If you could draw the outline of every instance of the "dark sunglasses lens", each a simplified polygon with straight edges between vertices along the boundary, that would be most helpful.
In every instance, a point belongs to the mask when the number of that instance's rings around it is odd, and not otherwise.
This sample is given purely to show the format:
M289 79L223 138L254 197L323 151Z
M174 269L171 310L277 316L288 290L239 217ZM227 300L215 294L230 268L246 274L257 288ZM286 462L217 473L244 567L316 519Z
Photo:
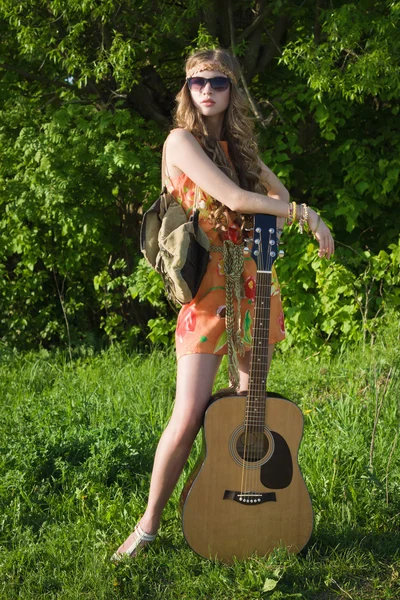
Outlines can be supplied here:
M201 90L206 84L206 80L204 78L200 77L192 77L188 79L188 85L189 89L197 92Z
M230 82L229 78L223 77L215 77L209 80L211 85L211 86L214 90L219 91L224 91L228 89Z

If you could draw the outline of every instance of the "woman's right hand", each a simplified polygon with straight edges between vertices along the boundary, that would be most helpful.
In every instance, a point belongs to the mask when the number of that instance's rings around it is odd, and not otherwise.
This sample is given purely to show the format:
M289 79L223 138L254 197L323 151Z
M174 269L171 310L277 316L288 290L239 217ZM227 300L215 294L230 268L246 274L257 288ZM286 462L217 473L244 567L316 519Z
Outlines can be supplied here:
M313 234L319 244L319 251L318 255L322 258L323 257L329 258L333 255L334 251L334 242L333 238L329 229L322 219L313 209L309 208L308 217L308 225L310 230Z

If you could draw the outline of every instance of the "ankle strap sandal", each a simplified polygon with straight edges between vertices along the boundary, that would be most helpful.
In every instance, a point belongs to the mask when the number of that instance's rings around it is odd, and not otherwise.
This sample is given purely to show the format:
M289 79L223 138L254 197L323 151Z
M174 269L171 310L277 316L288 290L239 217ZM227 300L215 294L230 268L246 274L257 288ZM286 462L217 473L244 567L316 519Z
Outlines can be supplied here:
M144 531L140 526L140 524L137 524L134 530L113 555L110 561L116 562L120 561L126 556L130 557L134 557L142 548L150 543L155 540L157 534L149 534Z

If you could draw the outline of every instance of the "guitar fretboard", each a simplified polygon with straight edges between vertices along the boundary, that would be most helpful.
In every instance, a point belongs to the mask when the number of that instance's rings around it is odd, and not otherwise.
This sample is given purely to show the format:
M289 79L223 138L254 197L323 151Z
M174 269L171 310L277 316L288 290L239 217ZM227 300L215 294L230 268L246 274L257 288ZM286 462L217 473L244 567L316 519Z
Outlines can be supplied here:
M257 274L253 332L253 344L250 364L248 394L247 398L245 420L245 424L248 430L257 431L263 431L265 421L266 387L268 359L269 326L270 322L270 306L271 286L272 276L271 271L258 271Z

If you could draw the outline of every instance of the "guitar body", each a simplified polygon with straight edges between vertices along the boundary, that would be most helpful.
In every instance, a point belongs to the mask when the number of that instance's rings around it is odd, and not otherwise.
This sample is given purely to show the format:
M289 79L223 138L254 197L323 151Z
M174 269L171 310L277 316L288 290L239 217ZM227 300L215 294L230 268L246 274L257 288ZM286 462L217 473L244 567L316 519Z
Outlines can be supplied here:
M229 563L236 559L244 559L255 553L261 556L268 555L274 548L285 547L290 552L298 552L304 547L311 535L313 522L313 513L310 499L297 462L297 455L303 429L303 419L301 411L294 403L276 395L267 397L265 409L265 429L254 435L254 440L249 440L243 425L246 408L246 395L229 395L219 398L217 393L206 412L204 423L204 443L202 457L188 481L182 493L182 509L183 531L188 544L199 555ZM243 455L243 447L254 448Z

